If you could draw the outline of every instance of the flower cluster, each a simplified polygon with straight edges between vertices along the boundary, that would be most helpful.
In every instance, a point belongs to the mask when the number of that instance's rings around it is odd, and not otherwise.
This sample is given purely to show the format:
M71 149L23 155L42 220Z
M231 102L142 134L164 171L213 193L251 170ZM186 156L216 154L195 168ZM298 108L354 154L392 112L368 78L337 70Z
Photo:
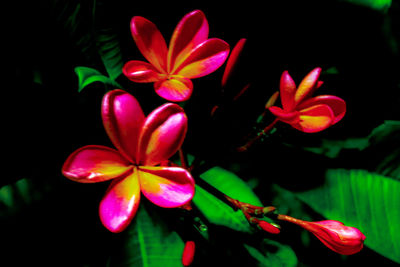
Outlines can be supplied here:
M166 103L157 108L146 117L139 103L133 95L121 89L113 89L103 96L101 113L104 127L115 149L100 145L88 145L74 151L66 160L62 168L62 173L71 180L83 183L93 183L112 180L99 206L100 219L106 228L113 232L121 232L126 228L135 216L142 194L151 202L158 206L166 208L182 208L191 211L190 202L195 192L195 182L190 172L191 168L185 164L181 166L172 166L168 159L181 149L188 127L188 119L183 108L174 103ZM169 101L178 102L188 100L192 94L193 86L191 79L201 77L216 71L228 57L230 47L225 41L215 38L208 39L209 27L203 11L196 10L184 16L175 29L168 47L158 28L151 21L139 16L133 17L131 21L132 36L138 48L148 62L133 60L126 63L123 68L124 75L132 81L142 83L154 83L155 93ZM273 106L278 94L274 94L265 107L277 118L256 137L250 140L240 151L244 151L263 134L271 129L278 120L306 133L319 132L335 124L342 119L346 111L346 104L343 99L330 95L310 96L323 84L319 79L322 68L315 68L296 86L288 71L284 71L280 80L280 95L282 107ZM305 222L286 215L278 215L275 219L290 222L300 226L312 233L333 251L346 255L354 254L362 249L365 236L356 228L344 226L341 222L335 221ZM260 219L275 212L275 207L258 207L224 196L234 210L241 210L249 223L270 234L280 234L280 225ZM247 39L241 39L233 50L228 62L220 86L225 86ZM189 266L194 259L195 245L194 241L188 241L185 246L182 261L183 266ZM239 95L250 87L246 85Z

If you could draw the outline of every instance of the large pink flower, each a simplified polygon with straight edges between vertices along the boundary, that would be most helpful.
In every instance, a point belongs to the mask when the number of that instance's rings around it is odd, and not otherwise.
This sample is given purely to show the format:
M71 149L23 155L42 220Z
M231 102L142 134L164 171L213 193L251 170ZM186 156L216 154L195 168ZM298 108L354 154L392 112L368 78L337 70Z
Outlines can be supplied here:
M203 12L199 10L195 10L184 16L175 29L169 44L168 49L165 40L155 24L145 18L138 16L133 17L131 21L131 30L133 38L138 48L148 62L133 60L126 63L123 68L123 72L130 80L141 83L154 82L154 86L157 94L170 101L184 101L191 97L193 85L190 79L197 78L207 75L219 68L225 61L229 53L229 45L221 39L213 38L208 39L209 26L207 21Z
M177 152L183 142L187 129L187 118L182 108L175 104L169 103L162 105L149 114L146 119L138 102L133 96L122 90L114 90L109 92L104 96L102 106L102 118L106 131L117 150L99 145L91 145L80 148L71 154L63 165L62 172L68 178L77 182L88 183L100 182L113 179L107 191L100 204L99 212L102 223L112 232L120 232L126 228L134 216L138 208L141 192L152 202L161 207L172 208L181 206L189 202L194 194L194 181L189 172L182 168L176 167L157 166Z
M319 79L321 68L315 68L304 78L297 88L296 87L295 83L287 71L283 72L280 83L280 91L282 106L283 108L273 106L268 109L281 121L289 124L293 127L301 131L308 133L319 132L331 126L341 120L345 114L346 110L346 104L344 100L336 96L328 95L322 95L314 97L311 97L312 93L322 85L322 83Z

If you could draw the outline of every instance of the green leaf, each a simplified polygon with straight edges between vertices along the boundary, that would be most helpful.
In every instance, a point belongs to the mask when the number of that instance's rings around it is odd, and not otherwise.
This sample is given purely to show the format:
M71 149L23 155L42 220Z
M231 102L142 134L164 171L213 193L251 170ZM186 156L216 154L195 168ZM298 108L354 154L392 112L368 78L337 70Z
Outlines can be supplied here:
M325 184L321 187L307 192L298 193L297 197L308 204L313 209L327 218L333 220L341 221L347 225L355 227L361 230L366 235L365 245L386 257L400 264L400 182L377 174L368 172L364 170L351 170L337 169L327 171Z
M284 245L272 240L264 239L260 249L251 246L246 244L244 246L251 256L258 261L257 267L262 267L279 266L282 267L292 267L297 266L298 262L296 255L290 246Z
M125 232L126 238L124 245L122 247L118 247L118 252L110 258L109 266L160 267L172 267L181 266L181 259L184 246L184 243L176 232L169 230L159 217L152 218L142 204L131 225Z
M353 4L364 6L368 7L375 10L382 11L386 12L389 8L391 6L392 0L344 0L346 1Z
M400 179L400 150L397 146L393 146L394 143L398 142L400 134L400 121L387 120L380 125L372 130L368 136L359 138L350 138L343 140L330 140L324 139L319 147L304 147L305 150L310 151L314 153L321 154L330 158L335 158L345 154L351 150L357 150L363 152L358 159L361 163L366 163L365 168L381 174L395 178ZM379 158L375 156L379 154Z
M111 80L115 81L122 73L123 62L122 58L120 45L119 40L117 34L113 33L110 28L106 28L101 30L96 36L96 41L98 48L102 61Z
M225 226L238 231L250 232L252 229L241 211L235 211L229 206L196 184L196 193L193 199L193 202L197 207L211 223ZM215 167L200 175L204 180L225 194L240 201L252 204L258 206L262 206L262 203L246 183L234 174L220 167Z
M243 202L258 206L263 206L259 199L247 184L246 182L245 182L235 174L231 172L220 167L217 166L212 168L200 175L201 178L211 185L230 197L238 200Z
M109 77L105 76L98 71L94 69L80 66L75 68L75 73L77 74L78 78L78 91L80 92L86 87L91 84L95 82L100 82L116 87L121 88L121 86L116 82L109 78Z

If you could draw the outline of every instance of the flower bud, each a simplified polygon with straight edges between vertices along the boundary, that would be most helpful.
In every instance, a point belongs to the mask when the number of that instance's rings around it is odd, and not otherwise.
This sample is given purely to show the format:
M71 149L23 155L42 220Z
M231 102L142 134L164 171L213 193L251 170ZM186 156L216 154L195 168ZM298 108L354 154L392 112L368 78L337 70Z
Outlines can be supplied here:
M269 233L274 234L278 234L280 233L280 229L276 226L272 224L265 221L259 221L259 223L258 224L261 229Z
M365 239L365 235L358 230L357 228L346 226L341 222L332 220L328 220L315 222L309 222L296 219L289 216L283 215L279 215L278 218L279 219L291 222L296 224L300 226L314 234L319 240L329 248L334 251L340 254L345 255L349 255L354 254L360 251L363 247L363 243Z
M195 245L194 241L187 241L185 245L184 250L182 256L182 262L183 266L190 266L192 263L194 258L195 250Z

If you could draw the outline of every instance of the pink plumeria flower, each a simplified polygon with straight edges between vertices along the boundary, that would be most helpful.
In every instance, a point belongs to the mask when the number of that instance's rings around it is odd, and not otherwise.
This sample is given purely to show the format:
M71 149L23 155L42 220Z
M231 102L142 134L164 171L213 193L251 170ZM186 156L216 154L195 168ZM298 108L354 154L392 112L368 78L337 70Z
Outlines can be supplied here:
M126 63L123 68L123 72L131 81L142 83L154 82L154 87L157 94L167 100L176 102L188 100L192 94L193 84L190 79L197 78L210 74L220 67L226 59L229 53L229 46L225 41L215 38L208 39L209 28L208 23L203 12L199 10L195 10L184 16L177 26L174 31L168 47L165 40L155 24L145 18L138 16L133 17L131 21L131 30L133 38L138 48L148 62L133 60Z
M331 126L339 121L344 117L346 110L346 104L344 100L336 96L328 95L322 95L314 97L311 97L312 93L322 85L322 81L319 81L319 77L321 72L321 68L315 68L304 78L297 88L296 87L295 83L287 71L283 72L280 83L280 95L283 108L272 106L268 108L280 121L290 124L293 127L303 132L312 133L321 131Z
M71 180L83 183L94 183L113 179L100 204L99 210L100 218L105 227L114 232L120 232L127 227L138 209L141 193L149 200L160 207L173 208L184 205L192 199L195 190L194 181L189 172L179 167L157 166L176 153L182 144L187 130L187 118L182 108L175 104L169 103L162 105L145 117L139 103L133 96L122 90L117 89L109 92L104 96L102 104L102 119L107 133L117 150L105 146L97 145L84 146L71 154L63 165L62 171L65 176Z
M279 219L294 223L300 226L314 234L319 240L329 248L334 251L340 254L345 255L351 255L359 252L363 248L363 244L366 237L361 231L356 228L352 227L346 226L341 222L333 220L329 220L314 222L309 222L296 219L286 215L279 215L278 218Z

